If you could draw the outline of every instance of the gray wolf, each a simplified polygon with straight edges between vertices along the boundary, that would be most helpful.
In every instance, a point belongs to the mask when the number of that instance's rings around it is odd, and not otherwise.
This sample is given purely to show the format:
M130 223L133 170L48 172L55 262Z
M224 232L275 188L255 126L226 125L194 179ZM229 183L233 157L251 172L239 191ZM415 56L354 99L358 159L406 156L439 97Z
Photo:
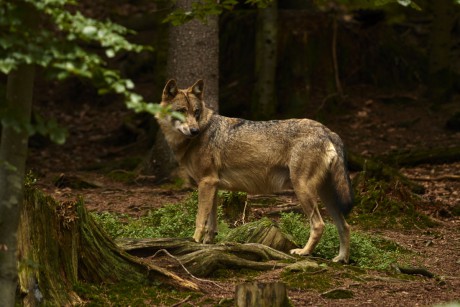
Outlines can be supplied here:
M310 255L321 238L325 225L316 204L318 195L332 218L338 230L340 243L339 254L332 261L348 263L350 250L350 227L345 220L344 216L349 213L353 205L352 190L345 162L343 145L339 136L320 123L309 119L299 119L260 121L252 121L236 118L230 118L218 115L205 105L203 98L204 81L200 80L187 89L179 89L175 80L169 80L164 88L161 105L183 115L181 119L171 116L156 116L166 140L179 163L198 186L198 197L199 201L195 232L193 237L196 242L212 243L216 234L217 215L216 200L217 190L221 189L254 193L270 193L292 188L298 198L311 226L310 235L305 247L291 250L291 254Z

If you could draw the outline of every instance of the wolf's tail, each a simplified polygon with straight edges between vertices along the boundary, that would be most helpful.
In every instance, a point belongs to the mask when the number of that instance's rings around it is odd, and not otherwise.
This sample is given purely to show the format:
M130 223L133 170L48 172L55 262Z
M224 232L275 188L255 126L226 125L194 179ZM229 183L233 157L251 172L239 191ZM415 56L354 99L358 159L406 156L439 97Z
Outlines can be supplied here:
M330 142L327 147L324 161L327 163L327 170L325 179L319 190L319 196L329 212L335 220L340 219L340 215L346 216L353 209L353 191L346 165L346 159L343 147L343 143L337 134L331 132Z
M348 170L346 164L346 158L344 153L341 150L336 157L336 158L331 161L329 177L330 182L329 197L334 200L335 205L344 216L348 215L352 209L354 204L353 199L354 201L353 189L351 184L349 175Z

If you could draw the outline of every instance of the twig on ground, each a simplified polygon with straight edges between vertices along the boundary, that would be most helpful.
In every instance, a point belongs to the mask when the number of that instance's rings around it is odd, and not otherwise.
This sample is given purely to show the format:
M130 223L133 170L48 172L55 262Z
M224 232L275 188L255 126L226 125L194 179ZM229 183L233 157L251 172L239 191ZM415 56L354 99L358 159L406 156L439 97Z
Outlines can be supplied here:
M160 249L152 256L149 258L153 258L155 257L161 252L165 253L167 255L177 261L180 265L192 278L197 280L199 281L211 283L221 289L223 289L224 288L215 282L210 280L204 279L199 278L193 275L182 263L178 258L171 254L165 249Z
M191 297L191 295L188 296L184 299L170 306L173 307L180 306L182 304L188 301Z

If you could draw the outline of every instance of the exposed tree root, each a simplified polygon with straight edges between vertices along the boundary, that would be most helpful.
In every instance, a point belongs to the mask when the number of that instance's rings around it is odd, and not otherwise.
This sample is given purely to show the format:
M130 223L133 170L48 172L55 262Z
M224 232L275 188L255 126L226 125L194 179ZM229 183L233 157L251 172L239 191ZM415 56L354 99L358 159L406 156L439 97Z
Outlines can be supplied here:
M238 243L228 243L212 245L195 243L189 240L179 239L120 239L117 242L121 248L134 255L139 255L146 256L154 254L158 250L165 249L176 256L183 266L184 265L191 274L202 277L211 275L215 271L222 268L248 268L258 270L265 270L287 266L286 263L276 262L281 260L285 261L289 260L294 261L296 258L264 245L255 243L240 244Z

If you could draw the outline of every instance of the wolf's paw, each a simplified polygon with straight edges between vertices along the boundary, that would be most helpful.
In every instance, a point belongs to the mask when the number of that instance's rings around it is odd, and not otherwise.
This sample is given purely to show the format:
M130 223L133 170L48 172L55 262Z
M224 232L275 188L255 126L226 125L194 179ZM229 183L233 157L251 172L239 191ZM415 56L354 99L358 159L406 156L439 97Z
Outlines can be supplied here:
M303 256L307 256L311 253L305 251L302 249L292 249L291 251L290 249L290 254Z
M213 231L214 232L206 232L206 234L205 234L202 242L205 244L210 244L214 243L214 239L217 233Z
M349 262L349 260L347 256L339 255L335 257L332 261L336 263L348 264Z
M202 243L205 233L205 230L203 229L196 229L194 235L193 234L193 239L198 243Z

